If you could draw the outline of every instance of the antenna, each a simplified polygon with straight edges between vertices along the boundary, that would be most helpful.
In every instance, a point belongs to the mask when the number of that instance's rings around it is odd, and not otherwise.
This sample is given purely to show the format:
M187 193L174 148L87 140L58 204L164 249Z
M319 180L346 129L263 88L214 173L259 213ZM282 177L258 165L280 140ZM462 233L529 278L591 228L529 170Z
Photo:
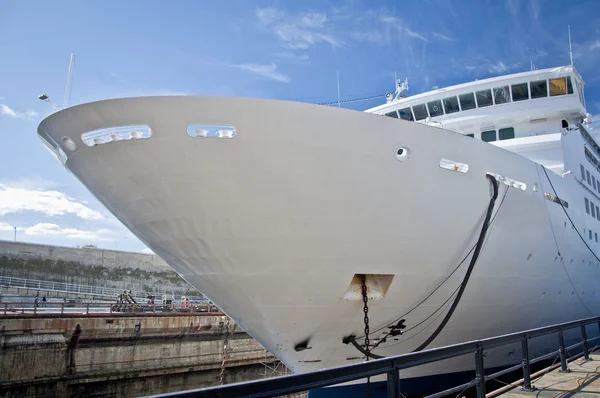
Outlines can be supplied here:
M70 92L72 76L72 70L74 61L75 53L71 52L69 68L68 73L64 99L63 105L63 109L67 108L69 106L70 98Z
M532 68L529 70L533 71L534 70L533 67L533 63L531 59L530 62L530 66L531 64L530 68Z
M570 25L568 25L568 33L569 43L569 47L570 63L572 67L573 65L573 60L572 49L571 36L570 29Z
M336 70L337 76L337 90L338 104L338 108L340 108L340 92L339 75L339 70Z

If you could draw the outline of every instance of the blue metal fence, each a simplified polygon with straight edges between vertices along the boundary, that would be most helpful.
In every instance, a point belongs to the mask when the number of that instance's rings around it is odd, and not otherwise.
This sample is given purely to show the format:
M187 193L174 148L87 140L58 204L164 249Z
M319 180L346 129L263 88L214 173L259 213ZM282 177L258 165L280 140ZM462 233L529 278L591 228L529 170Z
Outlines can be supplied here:
M429 396L428 398L436 398L449 394L463 391L471 387L477 387L477 398L486 398L485 382L522 368L523 374L523 389L532 390L530 369L530 365L537 362L559 356L562 370L567 371L567 351L581 346L584 358L589 359L588 343L599 338L588 339L586 327L592 325L600 328L600 317L594 317L485 339L387 358L313 372L227 385L152 396L154 397L187 398L270 397L285 395L354 381L383 374L387 374L387 397L401 397L399 370L405 369L471 353L474 357L476 378L472 381ZM489 375L485 375L484 350L509 344L521 342L522 359L521 363ZM557 334L557 350L534 359L529 358L529 339L550 334ZM566 348L564 341L564 331L579 328L581 332L581 342Z

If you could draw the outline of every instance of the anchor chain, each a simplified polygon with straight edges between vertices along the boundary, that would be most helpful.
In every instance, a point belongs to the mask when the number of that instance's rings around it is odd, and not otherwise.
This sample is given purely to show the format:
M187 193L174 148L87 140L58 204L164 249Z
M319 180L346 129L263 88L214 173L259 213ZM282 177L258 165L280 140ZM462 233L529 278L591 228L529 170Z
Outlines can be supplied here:
M369 361L370 357L369 321L369 316L368 299L366 281L366 274L361 275L362 293L363 304L364 320L364 336L365 334L364 342L366 354L366 361ZM370 376L367 379L367 397L371 398Z
M223 385L225 381L226 359L227 352L229 348L229 342L228 340L230 331L229 333L230 318L228 316L227 319L225 326L225 330L223 346L223 350L222 359L219 378L219 385Z
M367 353L367 362L370 358L370 347L369 330L368 301L366 281L366 275L361 275L362 289L363 308L364 316L364 331L365 339L364 337L365 345L365 349Z

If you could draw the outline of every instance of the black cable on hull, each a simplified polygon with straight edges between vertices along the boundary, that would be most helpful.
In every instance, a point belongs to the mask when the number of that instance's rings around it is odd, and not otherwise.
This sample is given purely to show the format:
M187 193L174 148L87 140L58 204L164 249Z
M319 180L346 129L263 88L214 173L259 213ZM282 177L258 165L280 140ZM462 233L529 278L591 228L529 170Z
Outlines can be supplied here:
M448 312L440 324L428 339L412 352L417 352L424 349L438 336L452 316L459 303L462 296L467 286L471 274L478 259L485 240L485 237L489 227L490 221L498 194L499 183L495 177L487 173L486 176L492 183L493 189L493 194L490 200L486 216L470 263L460 288L454 301Z
M499 189L499 181L493 176L486 173L486 177L492 182L493 194L490 200L487 211L474 252L469 265L454 301L443 320L433 333L429 336L430 337L412 352L417 352L423 350L439 335L449 321L457 307L466 288L475 265L478 259L484 243L487 232L489 228L492 215L498 195ZM363 354L373 359L379 359L385 357L373 353L361 346L356 340L356 336L350 335L343 339L344 344L350 343L359 351Z

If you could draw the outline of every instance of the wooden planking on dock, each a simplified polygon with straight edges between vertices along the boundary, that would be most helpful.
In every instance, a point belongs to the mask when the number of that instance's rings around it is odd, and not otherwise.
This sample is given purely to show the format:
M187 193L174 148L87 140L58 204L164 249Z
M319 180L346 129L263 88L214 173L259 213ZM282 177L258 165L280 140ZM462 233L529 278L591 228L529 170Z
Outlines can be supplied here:
M559 367L540 376L532 380L532 384L536 389L533 391L523 391L521 385L499 396L505 398L528 398L532 397L541 398L593 397L597 398L600 394L600 353L597 352L589 357L591 360L587 361L582 357L574 361L568 363L569 372L561 372Z

